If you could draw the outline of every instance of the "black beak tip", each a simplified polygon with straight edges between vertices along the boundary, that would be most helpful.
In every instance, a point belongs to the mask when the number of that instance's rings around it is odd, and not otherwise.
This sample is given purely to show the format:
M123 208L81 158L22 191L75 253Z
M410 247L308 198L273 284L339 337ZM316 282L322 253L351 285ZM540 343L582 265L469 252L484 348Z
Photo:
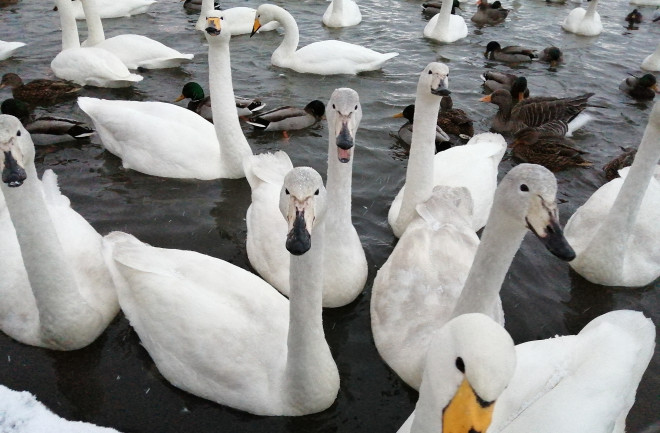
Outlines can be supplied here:
M301 236L296 236L291 233L287 236L286 245L286 249L292 254L298 256L305 254L311 247L311 240L309 235L300 237Z
M448 96L452 93L451 92L449 89L445 88L441 88L432 90L433 95L444 96Z
M221 31L213 27L208 26L205 30L209 35L217 36L218 35L222 32Z
M256 34L258 30L259 29L255 30L253 29L250 34L250 38Z

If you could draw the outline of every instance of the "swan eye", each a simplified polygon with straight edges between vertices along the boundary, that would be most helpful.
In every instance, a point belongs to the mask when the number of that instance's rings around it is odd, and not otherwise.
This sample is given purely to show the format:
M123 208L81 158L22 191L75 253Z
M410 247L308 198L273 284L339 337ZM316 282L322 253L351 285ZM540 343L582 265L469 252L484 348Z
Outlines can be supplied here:
M429 75L433 75L431 74L433 73L430 69L428 73Z
M288 189L285 189L285 194L287 195L291 194L290 193Z
M16 136L21 136L21 131L20 130L18 131L17 132Z
M520 186L520 190L525 192L529 191L529 189L527 185L525 184L521 184Z
M332 106L333 109L336 109L336 107L334 103Z
M220 20L224 20L224 17L222 16L221 15Z
M455 362L456 366L457 369L463 373L465 373L465 367L464 362L461 357L457 357Z
M358 105L356 105L355 108L355 110L358 110Z
M317 189L314 194L315 195L319 195L320 190L318 189Z

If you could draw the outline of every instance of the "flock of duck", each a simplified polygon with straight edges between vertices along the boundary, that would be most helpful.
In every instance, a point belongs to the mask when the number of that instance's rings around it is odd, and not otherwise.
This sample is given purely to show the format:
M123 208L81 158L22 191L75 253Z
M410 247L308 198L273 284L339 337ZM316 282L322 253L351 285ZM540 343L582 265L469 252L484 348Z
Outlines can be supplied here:
M184 84L179 100L190 98L188 109L169 103L98 99L78 95L84 87L128 87L143 79L135 71L178 67L193 58L142 35L125 34L105 39L101 19L144 13L154 0L56 0L62 31L62 49L50 66L59 79L24 82L14 72L3 75L0 87L10 87L14 98L2 104L0 135L3 168L0 200L0 245L4 273L0 285L0 330L22 343L54 350L79 350L97 339L121 308L162 375L175 386L200 397L253 414L296 416L324 411L334 403L340 387L340 375L323 332L322 309L349 305L364 291L368 272L367 258L351 216L353 156L362 115L360 97L354 89L337 87L326 104L316 99L304 108L284 107L265 112L263 101L234 96L229 48L230 36L283 28L283 40L270 59L275 67L313 74L352 74L379 69L398 52L384 53L334 39L300 47L296 21L286 8L267 3L255 8L214 9L213 0L186 0L183 7L201 10L197 26L208 42L209 94L196 82ZM660 277L660 104L652 108L644 135L628 168L598 190L571 217L563 230L558 220L556 170L592 164L564 138L583 125L591 93L562 98L531 96L524 77L491 71L482 78L492 93L481 100L498 106L491 132L475 134L470 117L452 106L448 65L432 61L420 72L414 104L402 114L410 121L398 134L410 147L405 183L392 202L387 220L399 242L378 271L371 290L371 326L378 353L397 375L419 393L419 402L399 432L451 431L456 432L579 431L622 432L639 383L654 351L655 325L641 313L624 309L598 316L578 334L516 345L503 327L504 317L499 291L526 232L531 232L552 253L589 281L606 286L643 287ZM246 213L248 259L258 275L220 259L195 252L148 245L129 233L115 231L102 236L71 207L51 169L38 179L32 135L56 126L59 132L79 139L97 133L105 149L121 158L123 167L154 176L203 180L246 177L253 195ZM294 167L286 151L254 154L239 123L244 115L254 127L272 131L302 129L326 119L329 140L326 183L311 167ZM422 34L447 44L467 35L466 22L451 11L461 3L424 4L435 12ZM77 122L31 116L32 105L53 104L73 96L95 128ZM591 37L603 31L594 0L585 9L574 8L561 26L567 31ZM320 20L328 27L358 26L363 16L353 0L333 0ZM534 50L489 42L484 57L501 62L527 62L540 57ZM656 93L653 74L625 79L620 88L634 98L652 99ZM496 25L507 19L508 10L481 0L472 21L480 25ZM504 135L512 137L513 155L523 161L498 181L498 167L508 147ZM554 68L564 60L559 48L550 46L539 55ZM0 60L20 51L19 43L0 43ZM641 67L660 71L660 46ZM76 20L87 20L88 39L80 44ZM451 146L449 134L466 144Z

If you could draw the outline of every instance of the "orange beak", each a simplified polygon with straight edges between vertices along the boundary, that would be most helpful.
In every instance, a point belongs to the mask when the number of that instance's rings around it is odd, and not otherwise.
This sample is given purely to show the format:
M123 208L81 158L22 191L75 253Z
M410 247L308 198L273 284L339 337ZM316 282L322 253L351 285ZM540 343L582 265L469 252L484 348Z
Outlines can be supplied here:
M488 95L480 99L481 102L491 102L491 95Z
M403 113L398 113L392 116L394 118L402 118L404 117Z

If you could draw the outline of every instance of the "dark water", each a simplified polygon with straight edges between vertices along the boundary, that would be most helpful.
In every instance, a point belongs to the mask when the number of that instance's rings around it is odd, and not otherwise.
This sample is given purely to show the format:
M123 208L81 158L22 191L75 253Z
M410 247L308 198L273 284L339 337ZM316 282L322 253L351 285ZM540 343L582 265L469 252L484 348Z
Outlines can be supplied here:
M482 53L488 40L499 40L503 45L524 44L537 49L556 44L566 51L566 64L552 71L541 63L519 66L517 72L526 75L533 95L571 95L593 90L593 102L604 108L591 109L596 118L574 137L577 146L589 152L595 167L558 173L560 209L562 223L605 181L600 167L624 146L638 145L652 104L630 101L616 89L628 73L636 73L643 58L654 50L660 39L660 24L645 22L638 31L626 31L623 18L632 8L627 2L606 0L598 6L605 28L600 37L586 38L564 33L559 25L575 4L551 5L538 0L504 2L514 10L504 25L477 29L468 21L476 5L463 3L470 33L468 38L446 46L422 38L423 21L418 1L359 0L364 20L358 27L330 31L319 24L327 3L322 0L274 2L291 10L300 25L302 45L324 38L335 38L401 54L379 71L356 76L312 76L271 67L270 55L281 39L274 33L235 37L231 43L234 88L237 95L259 96L271 107L288 104L303 106L312 99L327 100L334 88L346 86L359 91L364 112L354 166L353 219L370 261L370 278L362 295L349 306L324 312L325 332L341 373L341 389L336 403L323 413L297 418L252 416L193 396L170 386L162 377L121 313L97 342L82 350L64 354L22 345L0 334L0 383L14 389L30 391L60 416L113 427L124 432L395 432L413 408L418 394L402 383L379 358L370 333L369 310L370 287L376 272L396 243L385 220L389 204L404 181L406 161L391 135L401 124L390 116L413 101L418 74L430 60L448 63L455 106L470 112L478 132L487 130L496 106L477 102L482 92L478 76L487 68L510 69L484 60ZM96 137L89 143L38 149L37 169L53 168L59 176L61 187L74 206L101 234L120 229L156 246L194 250L249 268L246 254L244 216L250 200L250 189L245 179L200 182L163 179L122 170L119 159L103 151ZM659 282L633 290L591 285L545 251L535 238L527 237L515 259L501 292L508 330L517 343L577 332L591 319L609 310L626 308L644 311L657 325L660 317ZM186 81L195 80L207 88L207 56L202 37L192 29L196 16L186 15L179 0L160 0L147 15L105 21L106 36L138 32L196 56L192 63L182 68L143 73L145 79L132 90L85 89L84 95L120 99L173 101ZM48 1L21 0L17 5L0 8L0 40L28 42L14 58L0 62L0 72L18 72L25 80L53 76L48 64L60 49L59 20ZM257 134L246 128L246 135L255 152L286 149L295 165L310 165L325 174L327 142L325 125L283 138L278 134ZM640 384L636 403L629 414L627 432L660 432L660 358L657 352ZM44 111L85 119L72 101ZM505 157L499 172L505 174L515 163ZM259 5L235 0L221 6ZM639 8L650 18L653 8ZM0 99L11 95L2 89Z

